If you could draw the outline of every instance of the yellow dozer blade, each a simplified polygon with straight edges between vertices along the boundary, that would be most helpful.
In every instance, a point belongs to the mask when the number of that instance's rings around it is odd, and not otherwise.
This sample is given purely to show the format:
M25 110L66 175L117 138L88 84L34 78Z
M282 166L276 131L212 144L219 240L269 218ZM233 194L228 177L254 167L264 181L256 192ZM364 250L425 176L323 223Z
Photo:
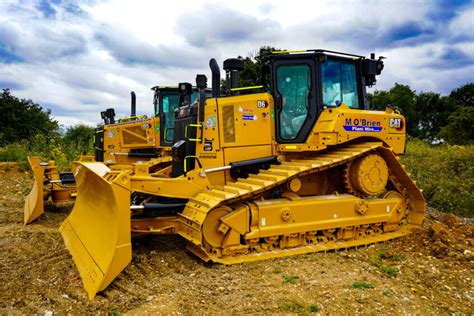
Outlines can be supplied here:
M74 208L59 229L63 237L66 246L72 256L81 276L90 300L94 298L96 293L106 288L112 281L128 264L131 260L130 196L129 187L130 183L128 174L124 172L117 172L107 173L111 170L103 163L73 162L73 171L75 175L77 188L77 195Z
M37 218L44 213L44 194L43 190L44 172L44 168L41 166L39 157L28 157L29 163L34 176L34 183L32 189L26 198L24 206L24 225L29 224Z

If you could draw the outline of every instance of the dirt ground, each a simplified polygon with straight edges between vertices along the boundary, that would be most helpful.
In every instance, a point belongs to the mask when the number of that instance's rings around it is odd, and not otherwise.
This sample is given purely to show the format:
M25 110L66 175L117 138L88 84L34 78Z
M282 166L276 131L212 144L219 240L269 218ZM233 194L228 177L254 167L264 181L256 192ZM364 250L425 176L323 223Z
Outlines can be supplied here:
M106 290L89 303L78 273L57 229L73 205L58 208L48 204L46 213L31 225L23 226L23 202L32 182L28 174L1 170L0 177L0 314L115 314L271 314L309 313L338 314L474 314L474 275L473 271L474 245L474 227L471 220L463 220L428 209L424 227L413 234L393 241L345 251L311 254L232 266L206 264L186 251L184 241L177 236L144 236L133 239L133 261Z

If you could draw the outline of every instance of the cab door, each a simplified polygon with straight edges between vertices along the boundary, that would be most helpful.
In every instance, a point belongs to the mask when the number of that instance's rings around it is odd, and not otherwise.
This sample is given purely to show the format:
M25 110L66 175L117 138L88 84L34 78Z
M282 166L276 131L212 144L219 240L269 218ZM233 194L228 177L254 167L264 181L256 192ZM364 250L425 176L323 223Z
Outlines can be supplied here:
M275 61L272 66L273 80L273 93L275 100L276 116L276 129L277 141L280 143L303 143L307 138L318 116L316 80L316 65L315 60L309 59L279 60Z

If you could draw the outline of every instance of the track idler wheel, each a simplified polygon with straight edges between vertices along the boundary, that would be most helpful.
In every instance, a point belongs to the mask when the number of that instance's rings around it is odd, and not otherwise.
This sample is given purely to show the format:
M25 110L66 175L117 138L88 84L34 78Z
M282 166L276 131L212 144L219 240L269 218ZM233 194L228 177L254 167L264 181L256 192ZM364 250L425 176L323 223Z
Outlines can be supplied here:
M373 196L378 194L385 189L389 176L388 167L384 159L379 154L370 154L356 160L350 164L348 166L345 173L345 183L350 192L360 196Z
M406 216L408 212L408 205L407 201L404 196L400 193L396 191L389 191L384 194L383 198L388 199L393 198L397 198L399 201L395 207L395 210L389 221L390 222L399 224Z
M213 247L218 248L222 247L223 242L227 231L221 227L222 222L219 220L224 216L228 214L232 211L229 207L219 207L209 212L204 221L202 228L203 237L208 244Z

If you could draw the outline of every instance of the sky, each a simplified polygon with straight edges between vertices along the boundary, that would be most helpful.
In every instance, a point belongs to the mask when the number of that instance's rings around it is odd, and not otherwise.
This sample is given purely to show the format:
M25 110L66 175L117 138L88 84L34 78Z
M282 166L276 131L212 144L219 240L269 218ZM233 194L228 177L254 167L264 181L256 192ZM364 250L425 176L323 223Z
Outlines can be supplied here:
M130 114L130 90L137 93L137 114L152 114L152 85L175 85L179 82L194 82L197 73L207 74L210 83L209 58L216 58L220 65L225 58L254 56L261 46L270 46L282 49L327 49L368 56L373 52L386 57L384 70L373 89L389 89L396 83L407 84L416 91L433 91L445 95L464 84L474 82L474 1L453 0L449 1L391 0L340 1L336 0L315 1L281 0L206 1L84 0L0 0L0 89L9 88L16 97L31 99L46 109L50 109L53 117L65 126L83 123L93 126L100 122L100 111L114 107L119 118Z

